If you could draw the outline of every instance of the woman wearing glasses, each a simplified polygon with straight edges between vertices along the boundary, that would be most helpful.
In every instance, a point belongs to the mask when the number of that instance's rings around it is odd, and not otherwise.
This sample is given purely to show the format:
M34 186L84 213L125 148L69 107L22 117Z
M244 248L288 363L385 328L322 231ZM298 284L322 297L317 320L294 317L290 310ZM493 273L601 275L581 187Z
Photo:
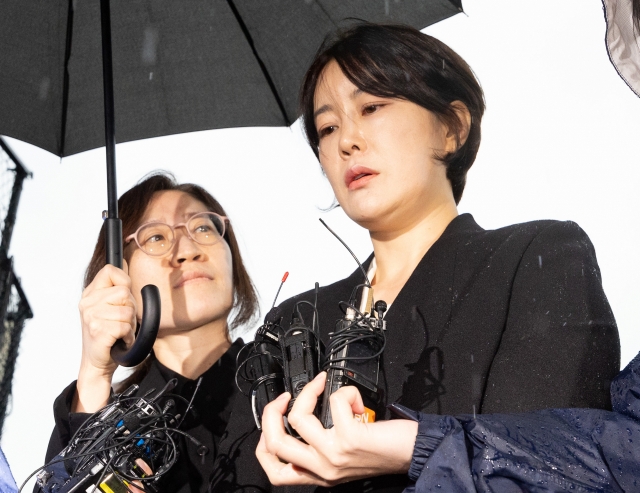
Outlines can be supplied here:
M230 330L253 320L258 310L256 292L244 266L233 230L220 204L204 188L191 184L177 184L171 175L153 174L125 193L119 200L119 211L123 224L125 266L123 270L105 264L105 240L101 232L85 276L85 287L79 306L82 325L82 356L78 379L63 391L54 403L55 425L47 453L47 462L63 449L87 416L106 405L112 393L112 378L117 366L109 354L115 340L133 341L137 322L141 316L140 288L150 283L159 287L162 308L159 333L151 355L115 391L122 391L135 382L141 387L138 396L153 388L158 390L175 377L179 385L171 392L193 402L180 428L196 440L180 437L178 461L160 482L161 491L182 492L208 491L215 460L226 454L253 454L253 448L245 451L234 442L253 429L252 422L236 424L231 435L227 432L236 390L234 380L237 354L242 344L241 340L231 341ZM263 481L259 467L231 472L236 484L244 480L254 484L256 474ZM216 472L221 475L225 463Z
M353 385L340 388L330 399L333 427L325 430L313 411L325 387L324 373L303 388L288 415L288 422L304 440L287 435L282 421L292 397L286 392L265 408L257 455L272 483L279 485L302 484L330 487L332 491L401 491L417 479L446 430L430 434L411 419L415 411L432 415L524 412L553 407L584 407L610 409L609 385L619 368L619 341L615 322L603 290L594 250L586 234L573 222L537 221L486 232L467 214L458 215L457 206L480 144L480 124L484 110L483 93L469 65L446 45L410 27L362 24L339 34L321 47L305 77L301 92L301 111L306 135L346 215L369 231L374 253L365 263L375 300L386 300L386 346L380 359L379 396L376 422L363 424L355 417L366 412L360 393ZM321 334L326 346L355 287L364 281L358 269L349 277L319 290L317 302ZM317 295L308 291L280 305L286 331L294 307L301 299L313 303ZM442 470L450 476L467 452L445 457ZM402 405L395 416L385 406L394 403ZM427 491L441 491L434 480ZM302 317L312 318L301 304Z

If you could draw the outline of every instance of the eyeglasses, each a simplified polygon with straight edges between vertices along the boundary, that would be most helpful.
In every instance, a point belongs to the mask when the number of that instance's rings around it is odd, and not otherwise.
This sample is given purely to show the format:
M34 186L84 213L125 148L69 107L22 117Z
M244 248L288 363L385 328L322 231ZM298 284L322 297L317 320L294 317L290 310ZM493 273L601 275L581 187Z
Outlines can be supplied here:
M175 230L180 227L184 227L189 238L200 245L214 245L222 239L225 233L225 228L228 218L211 212L202 212L194 215L187 221L173 226L160 222L152 222L141 225L136 231L125 239L125 245L134 240L140 249L149 256L160 256L169 252L175 243Z

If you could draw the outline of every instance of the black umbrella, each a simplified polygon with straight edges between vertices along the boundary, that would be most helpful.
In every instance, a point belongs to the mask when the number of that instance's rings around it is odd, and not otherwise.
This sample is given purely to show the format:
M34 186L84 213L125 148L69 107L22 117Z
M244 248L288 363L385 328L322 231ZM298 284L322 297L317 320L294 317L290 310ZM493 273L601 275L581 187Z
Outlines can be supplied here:
M325 35L347 18L352 17L378 22L399 22L422 28L462 11L461 0L111 0L116 137L119 142L208 129L248 126L279 126L291 124L296 118L296 104L299 85L306 68ZM0 10L0 133L35 145L60 156L69 156L104 144L99 0L1 0Z
M115 0L109 14L109 0L3 0L0 4L0 124L0 133L31 143L62 157L105 145L107 149L108 206L107 231L107 263L122 266L121 224L117 216L117 196L115 174L116 127L119 142L206 129L245 126L289 126L295 119L298 88L303 75L322 39L345 19L356 18L376 22L399 22L422 28L462 11L460 0ZM130 366L139 363L153 343L159 318L157 290L144 288L145 315L134 348L126 355L121 344L116 362ZM103 38L102 49L96 32L102 28ZM111 55L113 38L113 71Z

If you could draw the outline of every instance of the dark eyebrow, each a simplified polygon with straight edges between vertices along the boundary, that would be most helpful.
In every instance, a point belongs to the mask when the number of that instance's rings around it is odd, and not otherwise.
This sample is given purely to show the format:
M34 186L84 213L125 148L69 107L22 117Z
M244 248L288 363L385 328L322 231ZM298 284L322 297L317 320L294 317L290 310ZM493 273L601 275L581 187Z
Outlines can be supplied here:
M365 92L361 89L357 88L352 91L351 96L350 94L351 99L354 99L363 93Z
M326 104L314 111L314 121L320 115L325 112L330 111L333 109L331 105ZM361 89L357 88L352 91L352 92L350 96L351 99L354 99L360 95L365 92Z
M324 113L331 110L332 108L330 105L326 104L324 105L316 110L315 109L314 116L314 122L317 118L317 117L323 113Z

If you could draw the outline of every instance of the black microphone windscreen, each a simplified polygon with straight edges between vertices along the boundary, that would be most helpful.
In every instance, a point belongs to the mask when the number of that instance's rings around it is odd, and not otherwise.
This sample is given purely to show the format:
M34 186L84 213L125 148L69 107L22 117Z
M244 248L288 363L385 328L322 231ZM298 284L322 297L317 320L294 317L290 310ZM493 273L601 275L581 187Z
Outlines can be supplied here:
M140 427L141 421L140 417L134 414L128 414L123 417L124 426L130 431L132 431L136 430Z
M282 312L280 308L278 307L273 307L266 315L264 321L266 323L275 323L279 321L282 317Z

